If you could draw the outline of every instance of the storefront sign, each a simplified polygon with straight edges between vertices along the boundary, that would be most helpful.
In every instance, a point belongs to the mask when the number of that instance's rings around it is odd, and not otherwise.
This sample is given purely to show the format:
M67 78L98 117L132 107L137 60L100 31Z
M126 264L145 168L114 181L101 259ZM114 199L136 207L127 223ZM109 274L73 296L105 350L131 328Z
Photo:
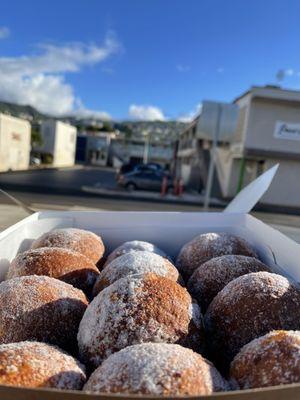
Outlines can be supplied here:
M281 121L277 121L275 125L274 136L276 138L281 139L296 140L300 140L300 123L290 123Z

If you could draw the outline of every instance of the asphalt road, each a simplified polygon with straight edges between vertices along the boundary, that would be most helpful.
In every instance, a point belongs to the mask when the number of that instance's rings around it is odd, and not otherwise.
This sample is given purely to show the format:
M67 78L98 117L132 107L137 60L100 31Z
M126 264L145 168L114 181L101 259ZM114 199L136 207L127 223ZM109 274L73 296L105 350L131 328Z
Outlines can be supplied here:
M24 190L40 190L42 192L46 189L48 191L52 190L58 192L64 193L80 191L80 188L85 185L92 186L99 183L106 187L115 187L115 171L111 169L91 167L74 167L76 168L52 169L48 169L21 171L0 173L0 188L6 188L15 189L18 187Z
M117 187L115 178L116 172L113 168L75 166L74 168L54 169L45 169L0 173L0 189L10 192L18 192L15 197L26 196L26 202L31 203L32 202L54 205L58 204L62 206L72 204L76 197L76 204L82 207L123 210L128 210L132 209L141 210L185 210L191 208L197 209L201 203L201 199L194 195L188 194L181 198L165 198L165 202L173 203L173 207L171 206L159 206L154 204L161 201L159 193L137 191L132 194ZM51 201L43 196L44 193L52 197ZM182 203L183 207L177 207L174 203ZM88 191L87 188L91 189L95 186L95 191ZM194 207L185 204L195 204ZM72 195L72 200L67 197ZM40 199L36 201L32 197Z

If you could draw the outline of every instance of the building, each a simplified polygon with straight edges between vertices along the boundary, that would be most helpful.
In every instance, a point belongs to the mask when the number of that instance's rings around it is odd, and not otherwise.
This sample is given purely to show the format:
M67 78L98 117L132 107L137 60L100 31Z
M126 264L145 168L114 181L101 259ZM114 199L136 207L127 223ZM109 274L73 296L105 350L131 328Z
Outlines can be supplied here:
M130 139L121 138L112 139L111 145L111 149L110 153L112 158L116 158L120 159L124 163L131 163L135 164L139 163L148 162L158 163L164 167L169 167L173 158L174 149L172 143L167 142L155 141L150 142L145 139L140 138Z
M82 134L78 134L76 140L76 148L75 157L76 163L86 163L87 153L87 136Z
M235 132L238 116L238 107L230 103L217 102L211 101L202 101L202 111L181 134L178 142L173 169L177 178L182 178L185 186L197 192L201 193L206 184L211 156L211 151L214 138L216 138L218 146L225 144L230 143ZM216 176L213 180L212 191L212 196L221 196L220 183Z
M35 146L34 152L41 155L42 162L49 163L56 167L64 167L73 166L75 162L76 139L77 129L73 126L57 120L47 120L41 123L41 131L42 144L39 146Z
M5 114L0 114L0 171L3 172L11 170L23 170L28 169L30 160L31 138L31 127L28 121Z
M236 193L262 173L275 164L280 163L280 168L270 188L261 201L270 206L299 207L300 203L300 190L297 181L300 174L300 91L287 90L276 86L268 86L260 87L254 86L233 101L238 107L238 115L233 137L219 140L215 158L216 166L214 180L213 195L228 199L234 197ZM176 158L176 169L177 175L181 175L187 187L200 191L206 184L208 166L211 155L212 140L202 135L198 128L202 117L201 113L180 136Z
M182 178L185 186L197 192L201 192L206 181L209 161L209 148L203 139L198 137L197 127L200 116L199 114L192 122L180 135L177 145L177 150L175 153L175 159L174 172L176 176Z
M233 141L226 146L222 146L218 149L217 166L219 181L221 185L223 197L232 197L244 186L275 164L280 163L280 167L270 188L262 200L263 203L275 206L300 207L300 189L297 183L300 175L300 91L286 90L275 86L255 87L255 86L237 98L234 102L239 108L239 116L237 130Z
M93 165L106 166L108 165L110 150L111 140L116 138L118 132L111 132L98 131L94 132L83 132L77 136L76 151L76 161L91 164Z

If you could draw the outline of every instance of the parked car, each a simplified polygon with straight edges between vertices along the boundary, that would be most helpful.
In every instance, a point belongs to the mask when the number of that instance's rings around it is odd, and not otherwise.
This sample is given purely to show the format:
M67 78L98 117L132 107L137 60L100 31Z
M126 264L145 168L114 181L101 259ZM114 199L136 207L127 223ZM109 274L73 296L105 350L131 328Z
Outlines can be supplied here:
M126 164L123 164L117 172L116 177L116 179L118 182L120 175L128 174L127 173L135 171L142 171L151 169L152 170L159 171L163 171L163 167L160 165L155 163L139 164L135 164L130 163Z
M129 164L124 164L119 168L118 173L119 174L123 174L133 171L134 169L137 165L138 164L134 164L128 163Z
M153 169L154 168L139 168L132 171L128 173L119 175L118 184L123 187L129 190L135 190L139 189L144 190L160 191L161 189L163 178L166 177L167 179L167 191L171 191L173 187L171 177L162 171Z
M164 170L162 166L160 164L154 163L149 163L145 164L142 164L137 167L145 167L153 169L157 171L162 171Z
M117 171L116 176L116 180L118 181L120 176L127 173L132 172L137 166L141 164L126 163L128 164L123 164Z
M40 166L41 164L41 159L39 157L31 155L30 158L30 165L35 166Z

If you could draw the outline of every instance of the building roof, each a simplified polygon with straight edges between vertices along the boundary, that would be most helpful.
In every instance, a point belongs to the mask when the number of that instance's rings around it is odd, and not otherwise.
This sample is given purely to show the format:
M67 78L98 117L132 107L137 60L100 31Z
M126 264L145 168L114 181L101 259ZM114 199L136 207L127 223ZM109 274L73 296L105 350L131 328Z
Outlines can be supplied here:
M25 123L30 125L30 123L27 119L21 118L8 114L4 113L0 113L0 118L3 119L4 119L20 123Z
M264 86L253 86L248 90L233 100L233 103L236 103L243 98L247 96L264 98L268 98L280 100L293 101L300 102L300 91L296 90L281 88L280 86L272 85L268 85Z
M200 111L199 115L196 116L192 121L193 122L191 122L180 132L180 136L182 135L194 126L196 125L199 118L201 114L201 113Z

